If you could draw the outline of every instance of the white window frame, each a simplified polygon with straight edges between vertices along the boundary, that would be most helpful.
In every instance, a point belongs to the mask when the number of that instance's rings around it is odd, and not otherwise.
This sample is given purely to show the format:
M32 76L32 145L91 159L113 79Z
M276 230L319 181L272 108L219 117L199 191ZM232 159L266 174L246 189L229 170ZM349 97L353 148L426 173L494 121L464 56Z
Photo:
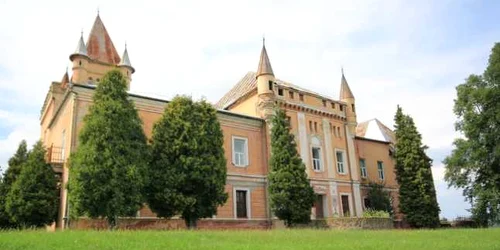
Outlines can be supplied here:
M321 172L323 169L322 164L323 166L322 157L322 148L320 146L316 146L315 145L311 146L311 152L312 166L313 170L317 172ZM313 150L315 149L318 149L319 151L319 158L317 159L314 158ZM319 169L316 169L315 166L315 162L316 160L319 164Z
M377 161L377 166L378 176L380 180L385 180L385 176L384 167L383 161Z
M233 189L233 214L234 219L244 220L249 219L251 219L251 193L249 188L235 187ZM237 215L237 201L236 192L239 191L246 191L246 202L247 214L247 218L238 218Z
M348 174L347 167L346 155L345 150L336 149L335 151L336 169L337 173L341 175L346 175ZM337 156L337 153L341 153L342 155L342 168L343 172L340 172L339 169L339 163L340 163Z
M368 174L366 164L366 159L362 158L359 159L360 170L360 174L361 178L365 179L368 178ZM365 164L361 164L362 161Z
M236 136L232 136L232 162L234 166L239 167L245 167L249 166L249 155L248 150L249 152L248 138ZM236 161L236 154L237 154L235 150L235 140L244 140L245 142L244 147L244 151L243 155L245 158L245 162L242 164L237 164Z

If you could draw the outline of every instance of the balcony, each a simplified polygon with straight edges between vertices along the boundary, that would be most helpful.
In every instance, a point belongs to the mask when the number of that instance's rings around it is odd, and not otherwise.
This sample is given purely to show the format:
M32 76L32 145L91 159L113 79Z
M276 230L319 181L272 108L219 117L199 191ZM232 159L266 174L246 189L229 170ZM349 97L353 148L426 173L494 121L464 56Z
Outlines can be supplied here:
M62 168L65 162L65 149L61 147L56 147L52 145L53 146L51 146L47 148L46 157L46 162L52 165L54 172L58 173L62 173Z

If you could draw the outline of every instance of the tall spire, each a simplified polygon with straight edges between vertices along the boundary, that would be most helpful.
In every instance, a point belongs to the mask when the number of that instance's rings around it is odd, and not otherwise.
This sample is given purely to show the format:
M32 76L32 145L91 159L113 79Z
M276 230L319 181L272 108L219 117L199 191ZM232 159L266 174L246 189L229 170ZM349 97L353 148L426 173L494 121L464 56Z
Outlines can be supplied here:
M87 45L88 52L88 56L93 59L98 61L111 64L116 65L120 63L120 58L106 29L98 13L88 38Z
M352 93L345 77L343 68L341 68L342 77L341 80L340 98L340 100L351 98L355 99L354 98L354 96Z
M274 76L274 74L271 65L265 46L265 39L263 36L263 45L262 49L259 63L257 72L256 77L258 77L261 75L270 75Z
M127 48L127 44L125 42L125 50L124 50L122 58L119 64L117 65L122 66L126 66L131 68L133 74L135 71L135 70L132 66L130 61Z

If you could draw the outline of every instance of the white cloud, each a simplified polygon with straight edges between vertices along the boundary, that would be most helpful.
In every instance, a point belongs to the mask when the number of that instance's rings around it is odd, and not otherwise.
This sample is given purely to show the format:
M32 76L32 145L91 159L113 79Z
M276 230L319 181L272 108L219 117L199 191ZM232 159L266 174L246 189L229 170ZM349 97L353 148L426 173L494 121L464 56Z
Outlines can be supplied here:
M50 82L60 80L69 62L68 56L75 49L81 30L88 35L99 6L102 18L120 55L127 40L131 61L137 71L133 76L131 91L139 93L150 94L170 98L177 94L191 94L195 97L205 96L210 101L215 102L247 72L256 70L259 56L262 34L266 35L266 45L277 77L330 96L338 96L341 65L345 68L347 79L356 97L359 122L375 117L390 126L398 103L413 116L426 144L432 149L449 148L456 134L453 127L455 118L452 112L455 85L461 83L469 73L480 73L496 34L486 34L455 48L448 47L447 31L439 26L451 8L448 1L306 1L218 1L87 1L83 4L71 1L0 1L0 93L7 93L0 102L0 121L9 125L9 134L0 140L0 163L2 167L22 137L34 142L39 136L38 115ZM438 194L444 193L441 179L437 179ZM460 202L462 198L460 194L454 192L455 201Z

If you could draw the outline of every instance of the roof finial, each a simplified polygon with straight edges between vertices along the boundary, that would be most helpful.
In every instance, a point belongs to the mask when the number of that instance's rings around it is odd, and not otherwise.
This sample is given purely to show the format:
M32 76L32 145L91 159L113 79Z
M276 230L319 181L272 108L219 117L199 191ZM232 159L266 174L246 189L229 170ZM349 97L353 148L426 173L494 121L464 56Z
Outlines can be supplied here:
M127 48L127 42L125 40L125 51Z
M263 46L265 46L265 37L264 33L262 38Z
M100 11L98 6L97 9L97 15L99 18Z
M341 72L343 76L344 74L344 70L342 65L341 67Z

